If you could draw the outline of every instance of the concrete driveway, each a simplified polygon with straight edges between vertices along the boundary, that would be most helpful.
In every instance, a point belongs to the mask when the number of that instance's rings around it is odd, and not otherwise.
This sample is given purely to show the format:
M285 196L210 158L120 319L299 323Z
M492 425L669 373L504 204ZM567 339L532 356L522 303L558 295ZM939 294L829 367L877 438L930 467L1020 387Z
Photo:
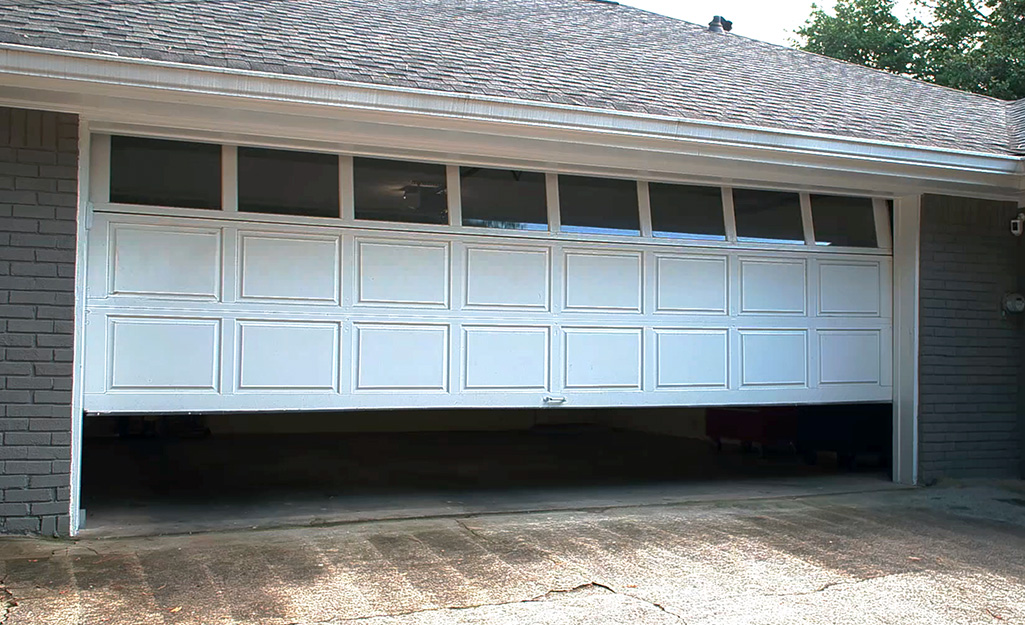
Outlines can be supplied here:
M1025 623L1025 486L1017 482L830 496L611 509L605 511L509 514L161 537L67 541L0 539L0 623L7 625L62 623L187 624L284 623L553 623Z

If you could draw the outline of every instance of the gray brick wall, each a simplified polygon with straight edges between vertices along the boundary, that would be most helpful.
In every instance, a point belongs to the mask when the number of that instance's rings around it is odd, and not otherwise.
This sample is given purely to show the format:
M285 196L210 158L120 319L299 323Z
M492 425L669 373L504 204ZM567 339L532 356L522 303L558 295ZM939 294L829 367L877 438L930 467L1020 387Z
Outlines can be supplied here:
M926 483L942 477L1018 477L1022 460L1021 411L1022 402L1020 382L1024 365L1023 319L1002 316L1000 306L1003 295L1018 288L1022 274L1022 240L1009 235L1009 222L1018 211L1012 203L926 195L922 204L919 453L921 479Z
M0 108L0 533L40 533L48 535L68 535L71 449L71 403L77 187L78 123L74 115Z

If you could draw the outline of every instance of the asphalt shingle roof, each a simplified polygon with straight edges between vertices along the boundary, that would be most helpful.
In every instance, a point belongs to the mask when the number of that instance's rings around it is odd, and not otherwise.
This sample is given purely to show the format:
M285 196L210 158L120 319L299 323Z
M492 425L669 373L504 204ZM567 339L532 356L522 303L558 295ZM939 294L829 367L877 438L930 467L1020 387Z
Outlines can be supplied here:
M1025 154L1025 98L1014 102L1010 103L1008 110L1011 138L1011 142L1010 146L1012 151L1021 154Z
M0 0L0 42L5 43L239 69L601 108L732 124L803 131L916 145L994 153L1025 153L1025 106L941 87L730 34L709 33L705 27L616 4L587 0ZM744 31L743 16L733 16L736 34Z

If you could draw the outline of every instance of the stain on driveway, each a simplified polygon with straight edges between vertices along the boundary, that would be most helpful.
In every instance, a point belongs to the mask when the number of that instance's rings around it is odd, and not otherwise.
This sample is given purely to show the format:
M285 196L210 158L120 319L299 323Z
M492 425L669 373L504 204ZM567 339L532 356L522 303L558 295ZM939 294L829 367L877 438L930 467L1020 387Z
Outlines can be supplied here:
M1021 483L819 497L578 512L511 514L183 536L67 541L0 538L0 624L221 624L366 623L378 625L425 623L897 623L1025 623L1025 509L1008 501L1022 498Z

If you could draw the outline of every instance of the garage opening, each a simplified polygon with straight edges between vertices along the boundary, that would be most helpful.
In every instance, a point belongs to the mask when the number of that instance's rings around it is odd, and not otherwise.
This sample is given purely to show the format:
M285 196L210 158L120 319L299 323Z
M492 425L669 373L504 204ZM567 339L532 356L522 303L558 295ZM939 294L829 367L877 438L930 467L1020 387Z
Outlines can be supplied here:
M85 532L103 535L132 535L447 515L639 506L716 499L806 495L889 487L890 413L889 404L843 404L822 406L629 409L407 411L88 417L84 449L82 494L87 516Z
M350 519L398 516L638 504L681 499L680 484L718 496L728 487L758 493L773 475L779 488L818 477L861 476L859 454L874 452L885 476L893 384L893 266L891 221L886 198L781 188L749 188L560 171L475 164L300 150L288 145L246 145L93 134L82 360L83 407L88 416L82 494L94 528L114 509L123 525L167 520L167 531L194 529L202 522L259 525L260 518ZM871 406L879 406L881 428L859 423ZM843 447L863 435L879 441L862 450Z

